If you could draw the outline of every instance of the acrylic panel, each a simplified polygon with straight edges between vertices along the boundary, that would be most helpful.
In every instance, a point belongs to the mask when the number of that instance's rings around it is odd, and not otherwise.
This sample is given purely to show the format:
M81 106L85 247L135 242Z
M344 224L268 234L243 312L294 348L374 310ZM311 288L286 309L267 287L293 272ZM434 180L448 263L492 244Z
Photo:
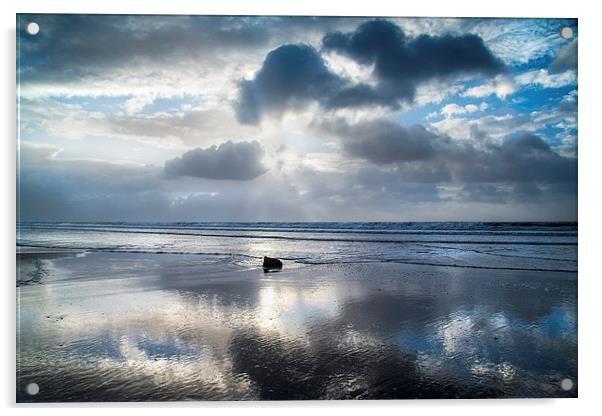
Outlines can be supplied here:
M578 397L577 350L577 19L461 18L22 14L17 15L17 312L16 396L17 402L241 400L523 398Z

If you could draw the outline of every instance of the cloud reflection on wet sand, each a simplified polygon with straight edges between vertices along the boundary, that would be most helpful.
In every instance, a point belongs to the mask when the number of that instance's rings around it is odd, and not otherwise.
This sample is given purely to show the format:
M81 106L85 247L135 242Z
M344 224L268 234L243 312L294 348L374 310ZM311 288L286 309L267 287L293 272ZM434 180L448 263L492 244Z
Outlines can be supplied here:
M311 266L270 274L257 269L236 268L198 256L102 253L91 253L85 256L46 259L46 274L40 283L19 287L20 305L19 314L18 401L61 401L186 400L499 397L561 397L577 395L576 273L498 271L391 264L366 264ZM23 388L32 381L41 385L38 396L26 396ZM573 379L574 388L565 393L559 385L564 378Z

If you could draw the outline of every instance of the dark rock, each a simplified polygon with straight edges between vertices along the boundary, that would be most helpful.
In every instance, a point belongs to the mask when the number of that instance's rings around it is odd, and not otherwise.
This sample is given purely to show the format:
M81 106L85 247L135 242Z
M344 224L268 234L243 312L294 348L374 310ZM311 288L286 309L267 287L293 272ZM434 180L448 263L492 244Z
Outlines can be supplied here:
M281 261L280 260L276 258L272 258L265 256L264 255L263 264L263 268L266 269L281 269L283 265Z

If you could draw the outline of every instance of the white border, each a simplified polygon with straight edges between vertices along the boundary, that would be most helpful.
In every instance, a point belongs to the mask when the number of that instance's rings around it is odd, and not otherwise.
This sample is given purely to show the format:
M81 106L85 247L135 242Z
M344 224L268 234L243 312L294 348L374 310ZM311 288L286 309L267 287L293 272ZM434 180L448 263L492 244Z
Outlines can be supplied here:
M505 0L501 2L491 2L464 0L442 1L423 0L415 1L371 0L362 4L348 1L307 0L301 1L253 0L189 1L183 0L101 0L84 2L75 0L22 0L2 3L2 80L4 93L0 102L4 133L2 143L2 224L2 293L4 297L2 312L4 335L0 344L2 355L0 383L1 403L11 413L19 409L27 413L42 412L48 415L81 414L84 407L91 413L101 415L124 407L128 413L163 414L167 407L177 407L177 413L209 412L213 409L232 414L255 414L276 413L299 414L340 411L352 414L361 414L373 410L383 413L416 412L422 414L468 415L475 414L487 416L525 411L549 415L586 414L599 407L601 366L600 349L599 297L602 292L597 249L602 232L598 218L600 214L600 162L602 134L598 121L601 117L598 99L601 95L599 77L601 67L598 39L602 39L600 16L591 2L562 1L552 0L537 3L524 0ZM15 260L14 255L15 223L15 17L16 12L35 13L202 14L396 16L531 17L579 17L579 364L579 399L551 400L512 400L348 402L204 403L184 403L24 406L14 404L15 316Z

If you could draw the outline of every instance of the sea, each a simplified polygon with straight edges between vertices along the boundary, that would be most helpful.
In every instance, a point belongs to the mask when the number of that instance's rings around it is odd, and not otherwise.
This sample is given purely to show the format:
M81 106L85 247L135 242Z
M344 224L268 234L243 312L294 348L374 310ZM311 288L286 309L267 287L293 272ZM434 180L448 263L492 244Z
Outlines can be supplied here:
M577 271L577 223L567 222L312 222L258 222L252 223L222 222L23 222L17 225L17 244L18 248L69 249L96 252L112 252L172 254L192 254L218 258L243 266L256 267L265 255L283 259L292 267L316 264L385 262L490 269L557 271Z

